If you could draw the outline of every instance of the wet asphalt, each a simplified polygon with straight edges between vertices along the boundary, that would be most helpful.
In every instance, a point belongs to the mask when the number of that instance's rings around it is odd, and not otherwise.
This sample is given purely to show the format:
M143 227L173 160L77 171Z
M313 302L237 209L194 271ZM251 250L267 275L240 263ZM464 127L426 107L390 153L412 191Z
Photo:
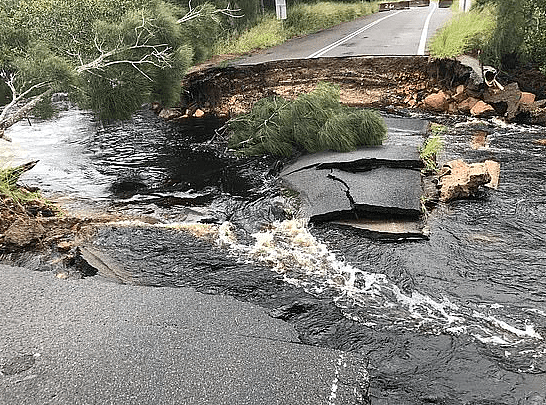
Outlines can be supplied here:
M49 272L40 272L0 265L0 405L45 404L216 404L357 404L365 393L367 381L364 360L355 355L301 344L292 325L268 316L263 309L228 297L202 294L187 288L155 288L117 284L95 277L83 279L59 279Z

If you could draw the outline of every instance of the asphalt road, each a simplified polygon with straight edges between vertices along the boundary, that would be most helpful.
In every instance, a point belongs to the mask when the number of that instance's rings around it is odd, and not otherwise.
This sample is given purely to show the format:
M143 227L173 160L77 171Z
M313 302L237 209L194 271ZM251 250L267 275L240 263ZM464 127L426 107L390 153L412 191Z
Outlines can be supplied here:
M301 344L294 329L287 323L270 317L260 308L226 297L200 294L189 288L158 288L122 285L95 278L80 280L60 280L49 272L39 272L0 265L0 405L43 405L48 404L71 405L111 404L116 405L187 405L352 404L356 403L360 385L366 383L365 363L358 357L336 351Z
M438 8L438 3L432 1L429 7L416 7L405 10L383 12L372 15L303 37L294 39L280 45L239 60L238 64L255 64L273 60L298 59L322 57L333 57L375 55L426 55L426 43L438 29L451 17L452 13L449 8Z

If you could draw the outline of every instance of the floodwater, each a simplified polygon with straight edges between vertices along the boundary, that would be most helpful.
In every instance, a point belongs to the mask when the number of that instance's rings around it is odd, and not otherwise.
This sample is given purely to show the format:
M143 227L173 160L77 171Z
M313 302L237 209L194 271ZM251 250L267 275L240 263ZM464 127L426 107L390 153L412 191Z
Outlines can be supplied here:
M131 122L100 125L86 112L68 109L55 121L21 122L9 133L15 143L2 155L14 162L40 159L40 163L23 179L74 210L93 212L108 210L157 221L129 221L101 228L89 248L109 257L114 267L124 263L123 272L116 273L120 282L162 286L191 286L203 292L226 294L267 307L272 315L294 324L304 342L360 353L369 363L371 404L495 404L546 405L546 200L544 147L532 142L546 137L545 128L503 124L499 122L431 117L448 125L441 162L460 157L468 161L498 160L502 165L499 190L486 190L477 198L439 206L429 214L430 239L418 241L384 241L367 239L356 231L325 224L307 226L303 221L291 218L289 197L275 186L274 158L239 159L218 148L216 130L223 124L217 120L193 120L184 124L164 123L147 110L136 114ZM476 133L487 140L483 146L473 150L470 139Z

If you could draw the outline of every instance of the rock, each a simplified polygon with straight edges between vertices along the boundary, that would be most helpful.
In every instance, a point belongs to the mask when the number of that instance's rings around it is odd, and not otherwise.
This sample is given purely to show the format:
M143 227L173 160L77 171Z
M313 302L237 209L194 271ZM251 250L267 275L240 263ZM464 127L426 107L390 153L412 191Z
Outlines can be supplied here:
M163 108L159 102L152 102L150 107L152 111L158 114L161 112L162 108Z
M193 115L194 117L199 118L203 117L205 114L201 109L197 109Z
M535 98L536 98L535 94L528 92L522 92L521 95L521 97L519 101L521 104L528 105L532 104L535 102Z
M452 98L455 102L459 103L466 99L467 97L465 90L466 90L465 86L463 85L459 85L458 87L457 85L456 91Z
M473 97L469 97L460 102L457 107L460 112L466 113L470 113L471 110L476 104L479 100Z
M423 101L425 108L440 112L446 111L448 107L448 102L449 98L447 94L442 91L432 94L426 97Z
M484 163L489 174L490 174L491 180L490 182L485 185L485 186L493 189L497 189L499 184L500 176L500 163L492 160L488 160L484 162Z
M65 252L69 251L72 247L74 245L70 242L66 241L62 241L57 244L58 251L59 250Z
M181 115L179 111L178 110L166 108L166 109L161 110L160 114L159 112L159 117L166 120L172 120L177 118Z
M449 102L448 109L447 107L447 112L451 114L456 114L458 112L458 108L456 103L454 102Z
M45 228L38 222L34 220L29 221L22 219L17 219L8 229L5 234L4 241L5 243L21 247L31 244L45 235Z
M457 199L472 197L476 194L480 186L490 185L488 187L497 188L500 170L499 162L489 161L478 163L468 164L461 160L455 160L445 164L440 172L438 186L440 189L440 201L447 202Z
M472 143L472 149L476 150L482 148L486 148L487 146L487 133L488 132L479 130L475 132L474 131L472 138L471 145Z
M477 117L490 117L496 115L496 111L492 106L488 104L483 101L479 100L470 110L471 115Z
M517 83L514 82L509 84L504 87L504 90L500 90L495 88L489 88L484 92L483 101L491 105L496 106L500 115L504 115L509 120L513 120L519 111L520 101L522 94Z
M538 140L534 140L533 143L543 146L546 146L546 139L540 139Z

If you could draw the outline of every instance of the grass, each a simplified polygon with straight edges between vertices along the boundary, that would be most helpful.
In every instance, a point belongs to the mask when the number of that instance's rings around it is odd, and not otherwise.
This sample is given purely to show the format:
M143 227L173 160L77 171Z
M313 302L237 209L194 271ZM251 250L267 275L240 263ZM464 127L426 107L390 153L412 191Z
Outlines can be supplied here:
M454 57L483 48L489 41L496 25L494 12L488 7L481 9L475 9L465 13L460 13L456 16L434 36L430 44L429 49L431 56L438 58L447 58Z
M226 53L243 54L251 51L255 49L262 49L278 45L286 40L286 36L283 30L282 22L276 18L273 14L267 14L259 19L256 25L244 31L240 34L236 33L229 38L216 44L213 54L222 54Z
M323 1L311 4L296 4L288 8L288 17L285 21L277 20L274 14L266 14L258 20L257 24L241 33L235 33L229 38L218 43L215 48L214 53L219 54L229 53L242 54L253 50L271 47L282 43L291 38L316 32L322 29L328 28L343 22L352 20L378 11L379 2L336 3Z
M16 184L22 172L18 171L18 168L2 168L0 171L0 198L5 199L9 199L19 204L23 204L30 201L39 200L44 200L39 192L30 192L23 188L18 187Z
M431 130L432 134L428 137L424 145L419 150L420 154L420 158L424 164L423 173L432 173L437 171L437 166L436 157L438 153L442 150L443 146L443 138L442 134L448 129L443 125L433 124Z

